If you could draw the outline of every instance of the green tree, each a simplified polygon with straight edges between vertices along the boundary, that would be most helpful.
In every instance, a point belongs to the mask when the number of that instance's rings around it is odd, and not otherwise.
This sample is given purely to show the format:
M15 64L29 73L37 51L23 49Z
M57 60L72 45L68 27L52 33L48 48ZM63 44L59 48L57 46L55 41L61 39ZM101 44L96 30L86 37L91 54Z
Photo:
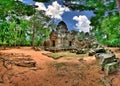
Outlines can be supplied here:
M105 44L109 46L120 46L120 17L118 16L110 16L112 17L107 17L102 20L102 23L100 27L102 28L97 28L98 32L96 35L96 37L100 42ZM102 40L99 40L100 39Z
M46 39L46 37L47 39L50 33L50 30L48 26L47 27L48 22L52 21L50 20L52 19L48 17L43 14L45 12L40 11L36 11L36 12L32 17L30 20L30 22L32 29L31 27L32 31L31 29L32 33L32 46L34 47L36 45L42 45L43 43Z
M4 22L0 24L0 28L3 28L1 29L0 29L0 33L1 31L0 36L1 42L4 47L5 50L7 43L7 42L9 39L10 34L9 31L9 24L6 22Z
M32 6L29 6L25 5L22 3L18 1L10 0L4 0L6 1L0 0L0 31L1 29L0 38L0 44L3 45L18 45L18 43L20 44L24 42L19 42L24 40L23 39L24 38L25 40L24 34L26 33L25 31L27 23L25 25L25 20L21 20L23 19L20 17L27 16L25 15L29 16L34 14L34 10ZM22 38L22 39L21 41L21 36Z

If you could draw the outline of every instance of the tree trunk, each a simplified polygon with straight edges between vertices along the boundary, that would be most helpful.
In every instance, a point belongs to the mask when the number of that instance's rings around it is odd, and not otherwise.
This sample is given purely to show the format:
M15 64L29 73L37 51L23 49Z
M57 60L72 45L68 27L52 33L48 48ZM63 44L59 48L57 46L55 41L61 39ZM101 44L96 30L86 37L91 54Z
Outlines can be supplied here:
M118 10L120 15L120 0L117 0Z
M33 29L32 40L32 46L34 49L35 43L35 29Z
M4 43L3 47L3 50L6 50L6 45Z

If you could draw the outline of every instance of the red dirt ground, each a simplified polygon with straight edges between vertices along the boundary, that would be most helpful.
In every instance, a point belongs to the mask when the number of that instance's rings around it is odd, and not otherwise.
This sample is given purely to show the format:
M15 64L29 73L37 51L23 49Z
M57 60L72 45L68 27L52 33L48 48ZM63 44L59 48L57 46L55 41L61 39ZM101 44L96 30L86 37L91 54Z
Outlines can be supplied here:
M0 77L3 77L3 83L0 79L0 86L105 86L103 82L101 80L102 77L104 76L107 82L108 82L112 85L110 86L120 86L120 69L115 73L108 76L103 72L100 70L100 66L99 66L97 61L96 63L95 57L88 57L81 59L83 57L77 58L71 58L73 57L66 58L62 58L55 60L42 54L43 53L49 53L45 51L35 51L29 47L21 47L20 49L14 48L10 48L6 50L4 50L0 49L0 52L7 53L22 53L26 55L30 55L32 59L34 59L35 60L37 64L35 68L29 68L25 67L13 66L12 69L8 70L7 69L3 67L1 60L0 63ZM116 52L117 57L120 57L120 51L116 48L109 48Z

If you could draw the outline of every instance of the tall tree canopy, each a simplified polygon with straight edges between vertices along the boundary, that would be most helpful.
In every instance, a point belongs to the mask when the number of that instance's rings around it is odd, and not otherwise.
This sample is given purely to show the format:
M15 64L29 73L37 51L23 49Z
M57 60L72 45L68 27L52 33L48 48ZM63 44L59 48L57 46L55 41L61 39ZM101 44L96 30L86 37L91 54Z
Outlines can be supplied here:
M35 6L27 5L26 5L21 2L16 0L17 1L11 0L0 0L0 33L1 31L0 36L0 45L7 45L11 46L16 45L14 46L19 45L32 45L33 43L31 42L34 42L34 46L36 45L40 45L46 38L48 38L49 31L48 27L43 27L46 26L47 22L49 22L51 19L43 14L45 13L43 12L39 12L33 7Z

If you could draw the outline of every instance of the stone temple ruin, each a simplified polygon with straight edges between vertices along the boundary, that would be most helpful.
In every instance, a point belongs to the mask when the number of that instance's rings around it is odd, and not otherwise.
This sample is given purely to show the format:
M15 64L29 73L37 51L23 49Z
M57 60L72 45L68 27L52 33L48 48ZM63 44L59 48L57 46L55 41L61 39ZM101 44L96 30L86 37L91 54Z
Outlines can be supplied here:
M51 31L53 32L50 33L50 37L45 43L45 50L55 51L66 50L75 49L76 45L75 43L77 40L76 36L77 32L75 31L68 31L67 25L62 21L57 25L57 28Z
M77 36L78 32L73 30L69 31L68 30L67 25L62 21L60 22L58 23L60 24L58 24L56 29L52 30L50 34L50 38L49 39L45 41L44 46L45 50L51 51L55 51L56 53L56 51L67 50L77 50L78 48L84 46L82 45L86 46L88 45L85 45L89 43L86 43L85 39L84 42L80 40L79 40Z
M49 39L45 41L44 46L45 50L56 52L59 51L67 50L71 51L75 51L77 52L78 50L78 54L85 52L84 53L86 52L86 49L84 50L83 48L88 48L92 45L89 44L92 42L87 40L90 39L91 39L89 35L89 33L85 33L85 35L84 40L79 39L78 36L78 32L73 30L69 31L66 24L62 21L57 25L57 28L51 31Z
M76 51L73 53L80 54L89 54L87 55L91 56L95 55L96 59L99 63L101 67L101 70L103 70L107 72L107 74L111 73L115 71L118 65L119 64L115 55L111 50L105 49L105 47L104 47L98 43L95 39L91 38L88 33L86 34L85 35L84 39L82 40L77 37L77 32L75 31L68 31L67 25L62 21L57 25L57 28L53 30L50 34L50 38L46 41L45 40L44 47L45 45L45 50L57 52L58 51L67 50L72 51Z

